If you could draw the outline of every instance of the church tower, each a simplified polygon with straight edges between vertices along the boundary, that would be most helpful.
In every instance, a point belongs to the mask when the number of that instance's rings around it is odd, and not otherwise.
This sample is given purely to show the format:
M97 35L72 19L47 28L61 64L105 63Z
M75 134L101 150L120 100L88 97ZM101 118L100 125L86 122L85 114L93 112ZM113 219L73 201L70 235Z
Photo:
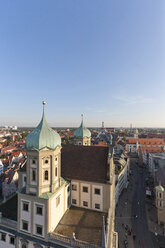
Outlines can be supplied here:
M58 133L48 126L47 122L46 122L44 110L45 102L43 102L43 115L41 121L37 127L27 136L26 140L27 162L27 182L26 193L28 194L30 193L39 196L45 192L49 192L53 193L57 187L59 187L60 183L61 171L61 139Z
M137 128L134 134L134 138L138 139L138 130Z
M69 206L70 205L68 186L69 188L69 182L66 182L64 178L61 177L61 139L58 133L51 128L49 126L45 118L44 107L45 109L45 103L43 100L43 113L42 118L38 126L30 133L28 135L26 139L26 145L25 145L27 156L26 170L27 178L26 188L21 189L18 193L18 231L45 238L48 233L53 231Z
M75 130L74 133L74 144L77 145L90 146L91 144L91 134L90 130L85 127L83 121L83 114L81 115L82 119L81 122L80 127Z

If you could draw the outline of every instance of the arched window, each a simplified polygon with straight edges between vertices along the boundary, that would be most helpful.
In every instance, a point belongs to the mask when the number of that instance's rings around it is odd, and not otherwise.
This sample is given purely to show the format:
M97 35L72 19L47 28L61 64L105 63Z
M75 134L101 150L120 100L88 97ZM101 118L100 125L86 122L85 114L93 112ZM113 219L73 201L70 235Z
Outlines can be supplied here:
M32 181L36 181L36 173L34 168L32 171Z
M45 180L48 180L48 171L46 169L45 174L45 178L44 176Z
M27 248L27 245L26 244L22 244L22 248Z
M57 166L55 169L55 175L57 178Z

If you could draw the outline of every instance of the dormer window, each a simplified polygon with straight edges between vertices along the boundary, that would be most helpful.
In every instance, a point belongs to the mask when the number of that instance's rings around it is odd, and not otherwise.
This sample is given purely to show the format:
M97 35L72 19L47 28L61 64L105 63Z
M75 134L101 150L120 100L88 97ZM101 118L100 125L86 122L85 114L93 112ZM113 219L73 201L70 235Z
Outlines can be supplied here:
M48 171L46 170L45 172L44 179L47 180L48 180Z

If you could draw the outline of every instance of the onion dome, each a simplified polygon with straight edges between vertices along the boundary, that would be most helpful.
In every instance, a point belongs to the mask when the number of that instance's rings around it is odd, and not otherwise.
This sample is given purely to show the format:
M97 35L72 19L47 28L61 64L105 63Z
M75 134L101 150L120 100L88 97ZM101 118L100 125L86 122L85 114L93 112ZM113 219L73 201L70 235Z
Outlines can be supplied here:
M90 130L85 127L83 123L83 115L81 115L82 117L82 119L80 127L75 130L74 133L74 137L77 138L86 138L84 137L90 138L91 137L91 133Z
M27 135L26 140L26 144L25 146L27 150L30 149L40 150L44 148L48 148L54 150L59 146L61 146L61 139L59 134L50 127L49 126L45 118L44 111L44 107L45 103L43 100L43 115L41 121L37 127L31 132Z
M164 188L160 185L155 187L156 189L156 190L164 192Z

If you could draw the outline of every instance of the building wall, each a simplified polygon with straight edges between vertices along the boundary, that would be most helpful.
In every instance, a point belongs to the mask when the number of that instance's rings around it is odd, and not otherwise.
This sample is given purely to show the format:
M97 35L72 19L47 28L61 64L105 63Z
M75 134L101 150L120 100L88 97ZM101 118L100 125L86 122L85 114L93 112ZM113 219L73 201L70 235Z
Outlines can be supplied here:
M80 207L91 209L98 211L100 211L107 212L109 207L110 193L110 185L108 184L102 184L93 182L89 182L77 180L72 180L71 199L71 204L75 206ZM86 187L88 190L88 192L83 192L83 187ZM100 194L96 194L95 191L95 189L100 190ZM88 203L87 204L87 206L84 206L84 202ZM73 190L73 187L76 186L76 190ZM73 202L76 200L76 203ZM94 204L99 204L99 206L97 205Z
M18 171L18 176L19 174L18 179L18 190L20 190L24 187L26 186L26 172L24 172Z
M50 198L49 203L49 222L49 232L55 231L54 230L58 224L60 220L63 216L66 210L67 210L66 206L67 198L66 192L65 185L62 186L54 196Z
M48 213L47 208L48 210L48 202L46 199L38 198L35 196L23 194L18 193L18 231L25 232L23 233L35 234L35 235L45 237L48 231L47 225ZM42 226L42 235L36 234L36 224ZM40 206L43 208L42 211L42 215L37 214L36 211L36 205ZM23 221L27 222L28 224L28 229L27 231L23 229ZM23 203L28 203L28 211L25 211L23 208Z
M13 248L17 246L15 246L16 244L16 239L14 235L8 232L4 232L3 230L0 230L0 248ZM11 244L11 237L13 237L15 239L14 244ZM5 241L2 241L2 234L5 234Z
M163 224L165 227L165 192L160 191L156 190L155 195L156 200L157 214L158 220L158 224Z
M47 248L47 246L43 245L41 245L39 241L37 244L34 242L28 240L27 239L28 243L23 241L23 239L22 238L18 238L18 243L17 248L22 248L22 245L25 243L27 247L28 248L36 248L34 247L41 248ZM39 246L36 246L37 245Z
M124 189L126 186L128 182L129 170L130 163L129 159L127 159L127 163L126 164L122 170L117 176L116 174L116 179L115 194L115 204L117 204L119 198L121 193Z
M74 144L77 145L90 146L91 144L91 137L89 138L86 137L82 138L74 138Z

